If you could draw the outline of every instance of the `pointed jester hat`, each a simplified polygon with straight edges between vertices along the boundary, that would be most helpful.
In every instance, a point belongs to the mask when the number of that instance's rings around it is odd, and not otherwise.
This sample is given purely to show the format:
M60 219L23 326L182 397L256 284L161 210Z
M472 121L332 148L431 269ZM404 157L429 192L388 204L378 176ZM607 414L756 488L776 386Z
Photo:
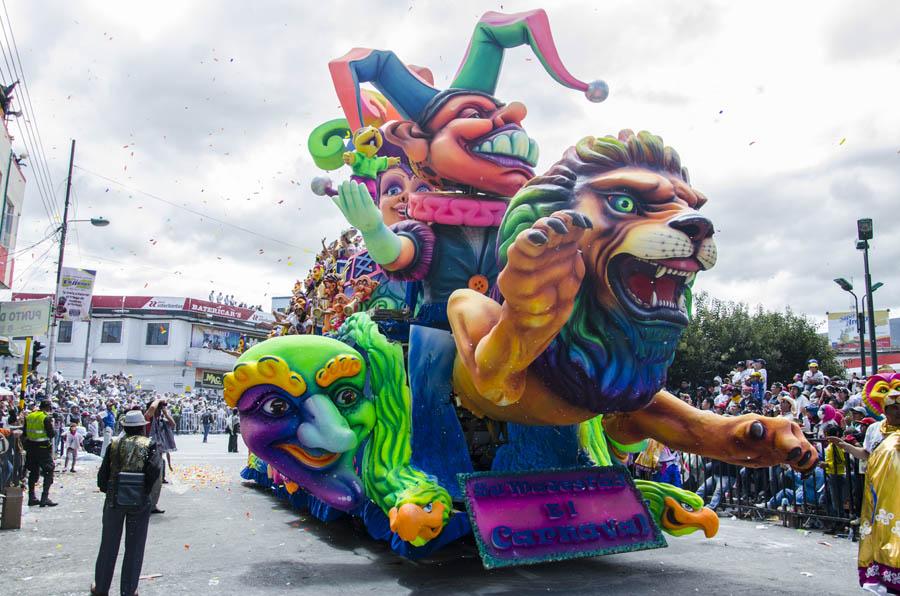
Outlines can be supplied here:
M363 100L360 83L369 82L384 95L403 117L423 125L428 121L438 107L449 97L460 94L477 94L493 97L499 76L505 50L528 44L551 77L564 86L584 92L589 101L602 102L608 95L607 83L600 80L586 83L576 78L565 68L556 49L547 14L541 9L513 14L486 12L476 26L462 63L449 89L442 91L420 75L414 67L408 67L391 51L356 48L328 64L340 102L352 130L362 127Z

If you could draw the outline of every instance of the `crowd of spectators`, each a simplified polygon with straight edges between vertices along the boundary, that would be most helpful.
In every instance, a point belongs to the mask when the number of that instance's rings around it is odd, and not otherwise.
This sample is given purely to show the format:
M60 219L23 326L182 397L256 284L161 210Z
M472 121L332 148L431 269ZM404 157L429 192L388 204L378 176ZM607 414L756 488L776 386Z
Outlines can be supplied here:
M41 401L48 398L53 405L52 415L56 429L69 429L73 423L87 447L94 441L102 441L105 429L116 435L121 429L121 420L127 411L137 409L146 411L153 402L159 400L166 402L169 415L175 420L175 433L192 433L202 431L202 417L207 413L211 432L224 432L229 412L219 391L199 389L189 393L160 392L142 389L132 376L121 373L107 374L92 373L88 379L67 379L58 373L54 379L52 396L47 395L47 378L32 373L29 377L24 399L20 398L21 375L5 370L0 378L0 428L22 427L26 414L38 407ZM54 449L61 456L64 452L64 433L58 433Z
M251 305L245 302L236 300L233 295L224 295L221 291L216 294L215 290L211 290L208 297L209 302L212 302L229 306L249 309L257 311L263 311L262 305Z
M751 414L785 418L798 424L807 438L818 448L819 464L811 474L801 475L786 465L760 469L736 466L710 459L671 451L663 445L653 446L652 458L643 454L636 459L636 473L695 490L704 500L707 506L724 514L751 517L769 514L795 513L807 528L822 528L833 534L854 528L858 523L867 453L871 453L880 435L880 422L865 406L861 393L865 380L854 373L844 377L829 377L820 372L818 360L810 359L805 370L788 379L769 379L764 359L737 362L731 371L696 386L684 379L670 390L687 404L724 416Z

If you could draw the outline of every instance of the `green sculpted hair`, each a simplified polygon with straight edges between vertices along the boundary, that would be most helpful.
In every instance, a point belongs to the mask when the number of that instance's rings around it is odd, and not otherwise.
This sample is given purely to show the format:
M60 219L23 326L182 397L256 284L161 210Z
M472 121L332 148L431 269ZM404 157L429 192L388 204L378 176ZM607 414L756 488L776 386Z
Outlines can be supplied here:
M575 186L579 178L593 176L619 168L635 166L668 172L689 183L688 170L682 166L679 155L672 147L666 146L662 138L645 131L637 133L627 129L619 132L618 137L609 136L601 137L586 136L566 151L564 157L545 174L531 179L512 200L500 228L498 242L501 266L505 266L507 250L520 232L531 227L540 217L546 217L557 211L571 207L575 201Z
M338 339L351 344L364 353L369 365L371 387L376 409L376 423L366 450L362 467L362 477L369 497L387 514L392 509L408 502L423 506L440 501L444 506L444 523L448 520L452 507L450 494L430 477L410 464L411 452L411 401L401 345L388 340L366 313L356 313L346 320L341 327Z

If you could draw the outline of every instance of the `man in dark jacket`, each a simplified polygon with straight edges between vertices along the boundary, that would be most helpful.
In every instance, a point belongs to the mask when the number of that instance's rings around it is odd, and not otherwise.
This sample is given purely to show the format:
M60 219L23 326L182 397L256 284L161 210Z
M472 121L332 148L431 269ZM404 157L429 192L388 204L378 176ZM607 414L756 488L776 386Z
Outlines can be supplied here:
M102 539L95 567L95 582L91 589L91 595L107 595L112 581L123 525L125 525L125 550L121 573L121 594L130 596L136 594L141 570L152 503L150 493L160 474L162 465L155 443L145 436L146 421L142 412L136 409L126 413L123 419L125 437L113 441L106 452L98 474L98 488L106 494L103 511ZM122 507L117 496L119 474L124 473L144 473L143 500L137 507Z

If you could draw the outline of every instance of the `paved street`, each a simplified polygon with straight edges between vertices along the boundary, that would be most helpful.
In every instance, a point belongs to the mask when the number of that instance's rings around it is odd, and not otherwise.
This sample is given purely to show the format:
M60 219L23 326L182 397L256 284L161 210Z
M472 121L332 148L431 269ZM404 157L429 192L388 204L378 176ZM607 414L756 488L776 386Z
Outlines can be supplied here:
M283 594L414 593L525 594L550 592L624 594L786 594L847 595L857 591L855 580L855 544L816 532L810 533L752 522L723 519L718 537L709 541L697 536L669 540L670 548L566 563L485 572L472 542L447 548L432 560L415 563L401 559L346 520L328 526L288 508L262 491L242 482L238 474L247 453L227 454L225 436L211 436L209 444L202 444L199 436L177 436L180 451L172 455L176 470L163 490L160 506L167 512L152 518L140 590L140 594ZM59 474L51 496L62 504L54 509L26 508L22 530L0 532L3 565L0 569L0 592L8 594L84 594L89 587L100 536L100 515L103 495L96 490L94 481L98 461L80 462L77 474Z

